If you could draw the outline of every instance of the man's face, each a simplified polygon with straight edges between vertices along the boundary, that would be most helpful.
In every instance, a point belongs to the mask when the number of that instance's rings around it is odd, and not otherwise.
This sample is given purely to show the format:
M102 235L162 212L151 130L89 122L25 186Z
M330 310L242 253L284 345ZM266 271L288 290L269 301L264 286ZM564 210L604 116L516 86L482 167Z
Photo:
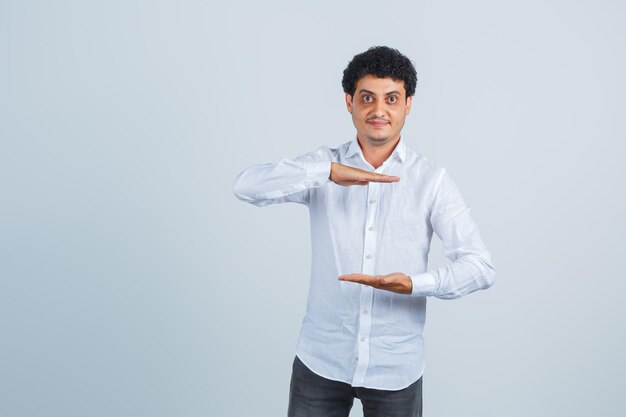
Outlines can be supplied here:
M357 135L360 140L374 146L379 146L398 139L406 117L410 111L412 97L407 98L403 81L396 81L389 77L381 78L371 75L366 75L357 82L354 96L346 95L346 103L348 110L352 115L353 122L357 130Z

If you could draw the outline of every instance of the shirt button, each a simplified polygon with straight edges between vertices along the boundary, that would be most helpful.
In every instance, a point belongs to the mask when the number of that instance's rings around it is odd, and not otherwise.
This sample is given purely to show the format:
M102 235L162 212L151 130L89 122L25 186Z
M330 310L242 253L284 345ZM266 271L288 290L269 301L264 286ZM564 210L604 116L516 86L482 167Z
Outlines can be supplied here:
M354 360L357 361L358 361L358 357L354 357Z
M377 201L375 199L371 199L369 202L371 204L373 204Z
M314 182L314 186L318 187L320 184L319 182Z
M366 308L364 311L363 309L363 314L367 314L368 312Z
M361 337L360 340L362 342L366 341L365 340L365 337Z
M374 228L375 227L371 226L367 229L370 231L374 231Z
M367 254L366 259L370 260L368 259L372 259L372 255L368 255Z

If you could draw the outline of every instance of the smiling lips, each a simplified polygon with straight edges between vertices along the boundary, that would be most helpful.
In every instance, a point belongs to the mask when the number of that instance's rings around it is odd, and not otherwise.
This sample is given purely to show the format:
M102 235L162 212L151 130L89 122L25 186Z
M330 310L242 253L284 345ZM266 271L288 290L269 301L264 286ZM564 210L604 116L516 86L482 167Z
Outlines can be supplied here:
M388 123L387 121L381 120L370 120L366 122L374 127L379 128L387 125Z

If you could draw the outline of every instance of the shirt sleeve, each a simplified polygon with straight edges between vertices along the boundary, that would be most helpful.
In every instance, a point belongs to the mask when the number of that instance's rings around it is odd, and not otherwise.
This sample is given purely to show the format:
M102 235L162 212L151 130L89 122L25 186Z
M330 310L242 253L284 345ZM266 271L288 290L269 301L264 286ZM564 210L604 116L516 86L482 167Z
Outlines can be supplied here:
M309 193L312 188L321 187L328 183L331 169L332 153L328 147L321 147L316 150L292 159L283 158L276 163L269 163L253 165L242 172L236 177L233 187L233 193L238 199L261 207L266 205L278 203L293 202L307 205L309 201Z
M413 285L411 296L433 296L443 299L455 299L481 289L486 289L493 285L495 278L495 271L491 256L487 250L480 236L478 227L470 214L470 208L465 202L457 186L446 170L442 167L442 174L433 200L432 209L430 213L430 221L434 231L442 241L444 255L452 262L436 270L410 275Z

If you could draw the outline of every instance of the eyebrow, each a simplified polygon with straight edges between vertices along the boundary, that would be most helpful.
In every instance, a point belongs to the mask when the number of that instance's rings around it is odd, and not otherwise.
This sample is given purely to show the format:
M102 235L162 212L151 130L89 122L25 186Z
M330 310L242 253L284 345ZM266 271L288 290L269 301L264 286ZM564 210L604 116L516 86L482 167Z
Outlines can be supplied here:
M365 89L361 89L359 92L359 94L366 93L374 95L376 95L375 93L369 90ZM390 95L394 94L401 95L400 91L394 90L386 93L384 94L386 95Z

